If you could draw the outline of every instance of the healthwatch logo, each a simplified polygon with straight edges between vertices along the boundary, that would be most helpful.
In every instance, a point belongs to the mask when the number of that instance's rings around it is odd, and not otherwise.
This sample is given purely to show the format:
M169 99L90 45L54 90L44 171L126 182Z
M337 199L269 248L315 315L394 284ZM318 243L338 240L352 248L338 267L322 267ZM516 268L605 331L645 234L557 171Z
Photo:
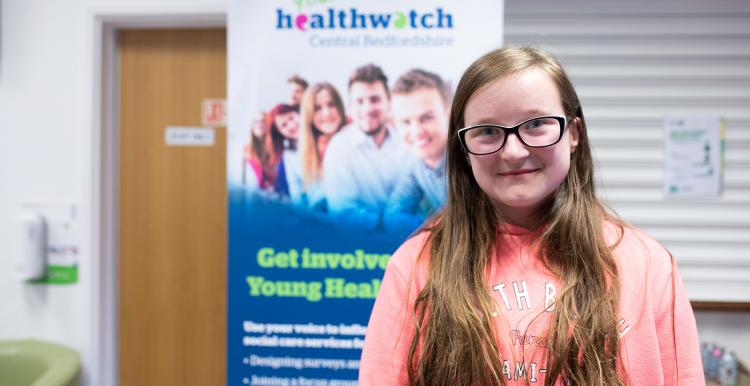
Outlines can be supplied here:
M391 28L402 29L406 28L417 29L453 29L453 18L451 13L445 12L442 8L438 8L433 12L420 12L413 10L406 12L376 13L369 13L361 12L354 7L347 10L328 8L324 13L301 13L297 14L287 13L281 9L276 10L277 23L275 28L281 30L297 28L299 31L318 30L355 29L387 29Z

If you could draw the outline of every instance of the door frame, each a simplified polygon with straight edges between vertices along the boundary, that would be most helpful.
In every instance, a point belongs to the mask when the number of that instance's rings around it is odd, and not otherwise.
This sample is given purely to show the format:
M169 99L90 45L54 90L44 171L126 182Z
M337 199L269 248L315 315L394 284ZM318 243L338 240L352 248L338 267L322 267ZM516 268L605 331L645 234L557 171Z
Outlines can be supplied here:
M118 31L125 29L212 28L227 28L227 6L223 4L204 6L186 4L179 6L157 6L99 7L89 11L93 29L93 52L92 123L93 129L91 145L92 167L91 237L92 243L91 276L93 290L90 295L91 315L90 356L88 365L89 385L117 386L119 377L118 348L118 306L119 194L119 92L118 75L119 52L116 38Z

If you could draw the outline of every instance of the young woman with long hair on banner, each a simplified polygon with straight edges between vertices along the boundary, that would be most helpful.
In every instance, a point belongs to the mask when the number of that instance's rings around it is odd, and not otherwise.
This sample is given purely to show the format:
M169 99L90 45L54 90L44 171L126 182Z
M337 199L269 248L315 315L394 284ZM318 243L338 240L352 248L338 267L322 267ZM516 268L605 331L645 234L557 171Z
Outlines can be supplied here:
M309 87L303 95L301 105L301 120L300 145L302 168L302 186L297 189L301 194L297 197L292 197L292 203L324 212L328 209L322 186L322 171L324 158L329 141L347 122L345 111L341 96L335 88L328 82L322 82Z

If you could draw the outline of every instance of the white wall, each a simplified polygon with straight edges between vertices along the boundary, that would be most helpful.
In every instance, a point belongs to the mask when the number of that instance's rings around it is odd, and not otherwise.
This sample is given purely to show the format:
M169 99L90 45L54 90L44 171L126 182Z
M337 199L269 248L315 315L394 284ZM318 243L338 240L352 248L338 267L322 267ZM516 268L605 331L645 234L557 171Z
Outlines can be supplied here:
M13 219L22 202L80 203L83 217L82 227L89 228L91 177L90 139L93 128L91 124L91 21L87 19L87 2L17 1L3 1L0 13L0 128L2 137L0 145L0 245L4 245L0 263L0 338L34 337L64 343L80 351L85 358L91 355L89 335L91 312L91 241L87 234L83 241L79 284L67 286L44 286L23 284L11 278L11 259L10 252Z
M38 338L64 344L79 351L83 357L83 385L107 385L107 378L97 373L100 358L98 348L99 340L93 335L98 323L98 285L96 273L99 266L98 242L94 239L97 214L95 190L98 178L95 174L98 162L93 151L93 143L99 139L99 125L94 119L98 94L93 93L99 82L95 81L98 39L95 35L95 15L104 15L113 21L118 16L178 14L189 13L226 13L226 0L159 0L157 6L151 0L74 0L62 1L40 0L0 0L0 243L3 247L0 253L0 339ZM12 279L10 248L12 244L12 228L21 203L75 204L79 205L80 225L84 233L81 244L79 282L74 285L49 286L25 284Z
M47 0L7 0L0 3L0 241L3 247L0 256L0 339L33 337L62 343L79 350L84 361L84 385L106 384L105 379L94 368L98 363L97 339L91 334L97 327L97 285L98 253L93 250L99 244L94 238L97 213L94 202L97 179L93 144L98 138L99 125L94 123L96 101L94 15L98 13L115 14L157 14L203 10L224 11L226 0L160 0L157 6L148 0L70 0L62 2ZM79 204L84 234L80 259L79 284L67 286L42 286L19 283L11 278L11 257L8 253L15 214L23 202ZM750 313L697 313L701 336L733 348L746 360L750 359ZM508 6L522 0L510 0Z

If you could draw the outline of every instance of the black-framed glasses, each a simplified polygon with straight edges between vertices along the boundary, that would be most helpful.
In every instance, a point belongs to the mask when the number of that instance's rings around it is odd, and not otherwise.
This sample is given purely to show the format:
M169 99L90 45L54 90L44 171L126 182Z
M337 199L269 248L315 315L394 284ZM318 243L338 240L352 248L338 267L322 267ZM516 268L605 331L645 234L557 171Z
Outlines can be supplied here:
M491 124L481 124L459 129L457 134L465 150L473 155L484 155L493 153L498 151L505 145L507 138L510 134L515 134L523 144L529 147L536 148L552 146L559 142L567 124L567 118L559 116L542 116L526 120L513 127L507 127Z

